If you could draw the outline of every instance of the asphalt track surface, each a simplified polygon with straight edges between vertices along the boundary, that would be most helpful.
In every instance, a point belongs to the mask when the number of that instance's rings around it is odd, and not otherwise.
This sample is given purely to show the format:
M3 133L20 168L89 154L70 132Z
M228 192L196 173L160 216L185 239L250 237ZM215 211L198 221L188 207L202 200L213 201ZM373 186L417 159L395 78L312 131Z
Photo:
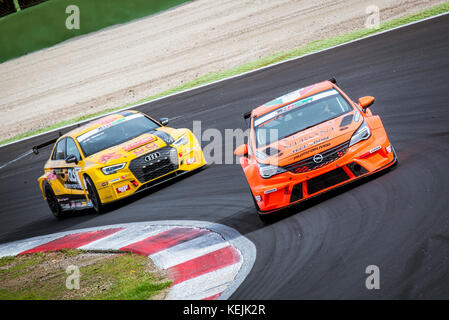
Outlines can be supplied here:
M363 299L395 298L406 299L449 298L449 85L449 14L440 17L327 51L144 105L138 109L157 118L183 116L169 124L175 127L192 127L192 120L202 120L202 129L246 128L242 113L284 93L335 76L341 88L354 98L369 94L377 98L372 110L381 117L399 158L399 165L389 172L317 199L281 216L278 220L265 226L257 217L240 165L212 165L203 171L150 192L144 193L116 205L103 215L87 212L74 214L60 221L53 218L39 191L36 181L50 152L46 149L38 155L30 155L0 170L0 243L61 231L119 223L175 219L198 220L217 222L235 228L257 246L256 262L248 277L231 298L236 299ZM49 134L0 148L0 164L4 163L27 151L33 146L54 136ZM367 265L377 265L380 269L380 290L366 290Z

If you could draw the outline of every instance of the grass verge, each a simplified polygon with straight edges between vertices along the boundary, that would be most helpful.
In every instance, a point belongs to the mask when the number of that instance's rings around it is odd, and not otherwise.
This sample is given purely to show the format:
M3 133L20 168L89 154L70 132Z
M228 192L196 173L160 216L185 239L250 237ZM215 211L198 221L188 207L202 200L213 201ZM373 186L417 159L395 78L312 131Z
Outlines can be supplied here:
M72 124L97 117L108 113L126 108L138 104L148 102L166 96L213 82L219 80L263 67L293 58L298 57L358 39L398 27L413 22L444 13L449 12L449 2L426 9L418 13L390 20L381 24L379 28L375 29L363 29L330 38L313 41L305 45L289 51L273 54L243 65L223 71L213 72L197 78L184 84L140 100L134 103L114 108L110 108L96 113L88 114L69 120L61 122L55 124L44 128L31 131L0 141L0 146L6 144L35 135L46 132Z
M0 259L0 300L145 300L153 298L164 299L166 289L170 286L171 282L164 273L155 268L151 261L147 257L129 253L96 253L79 250L61 250L61 251L27 254L14 257L5 257ZM66 284L67 279L74 272L66 273L67 266L79 266L79 289L67 289Z
M114 25L128 22L135 19L158 13L183 3L189 0L113 0L50 0L0 18L0 30L5 30L9 32L0 32L0 63L41 49L49 47L71 38L96 31ZM67 28L66 23L67 19L70 27L76 15L69 6L76 6L79 10L79 28Z

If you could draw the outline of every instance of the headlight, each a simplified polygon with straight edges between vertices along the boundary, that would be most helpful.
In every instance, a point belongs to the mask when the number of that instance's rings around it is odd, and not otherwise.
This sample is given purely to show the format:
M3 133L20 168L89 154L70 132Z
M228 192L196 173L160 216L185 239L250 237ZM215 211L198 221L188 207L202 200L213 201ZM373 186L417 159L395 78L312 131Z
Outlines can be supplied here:
M264 178L269 178L275 175L285 172L286 170L280 167L275 166L271 165L262 164L258 164L259 171L261 176Z
M104 167L101 169L103 173L103 174L108 175L116 173L118 170L123 169L126 165L126 163L121 163L119 164L113 165L105 167Z
M176 146L184 145L188 143L188 140L186 136L184 134L183 136L174 142L173 145Z
M363 140L364 140L368 139L371 135L370 129L369 128L365 121L364 120L362 124L358 129L353 135L350 141L349 147Z

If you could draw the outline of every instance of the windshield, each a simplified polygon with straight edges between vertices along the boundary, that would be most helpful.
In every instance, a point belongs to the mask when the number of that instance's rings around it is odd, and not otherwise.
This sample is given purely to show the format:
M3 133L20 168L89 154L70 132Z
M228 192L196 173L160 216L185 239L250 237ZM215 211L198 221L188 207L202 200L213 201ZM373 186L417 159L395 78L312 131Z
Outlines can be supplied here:
M144 133L152 131L160 126L150 119L141 114L133 114L133 115L121 118L103 126L92 130L77 137L77 139L82 149L85 156L87 157L100 151L122 143L141 135Z
M255 118L254 122L256 143L257 148L265 146L313 126L344 114L352 110L351 106L341 95L337 90L332 89L314 95L298 101L275 110L262 116Z

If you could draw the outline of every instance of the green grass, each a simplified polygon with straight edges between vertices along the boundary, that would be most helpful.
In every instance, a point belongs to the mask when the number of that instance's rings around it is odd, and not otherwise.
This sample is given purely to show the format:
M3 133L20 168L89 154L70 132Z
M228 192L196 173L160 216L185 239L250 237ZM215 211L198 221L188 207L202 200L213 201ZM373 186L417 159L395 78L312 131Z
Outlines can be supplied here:
M87 252L79 250L64 250L55 252L27 254L15 257L5 257L0 259L0 300L57 300L61 299L80 300L147 300L171 285L171 281L161 275L157 275L155 267L149 264L150 260L146 257L128 253L121 253L95 261L84 256L83 260L76 260ZM64 266L80 263L80 290L68 290L65 285L68 275L65 271L65 267L54 263L56 261L62 261Z
M183 3L189 0L94 0L49 0L42 3L6 16L0 19L0 30L7 30L7 32L0 32L0 63L19 56L41 49L49 47L71 38L99 30L109 26L127 22L160 12ZM70 5L76 5L79 9L80 29L66 29L66 19L70 16L66 12L66 8Z
M8 139L0 141L0 145L6 144L21 139L45 132L68 125L119 110L138 104L151 101L166 96L203 85L222 79L240 74L276 63L322 50L328 48L368 36L416 21L447 12L449 11L449 2L426 9L418 13L390 20L381 24L379 28L375 29L363 29L329 38L314 41L289 51L273 54L240 66L226 70L207 74L184 84L143 99L131 104L114 108L110 108L96 113L88 114L69 120L65 121L40 129L27 132Z

